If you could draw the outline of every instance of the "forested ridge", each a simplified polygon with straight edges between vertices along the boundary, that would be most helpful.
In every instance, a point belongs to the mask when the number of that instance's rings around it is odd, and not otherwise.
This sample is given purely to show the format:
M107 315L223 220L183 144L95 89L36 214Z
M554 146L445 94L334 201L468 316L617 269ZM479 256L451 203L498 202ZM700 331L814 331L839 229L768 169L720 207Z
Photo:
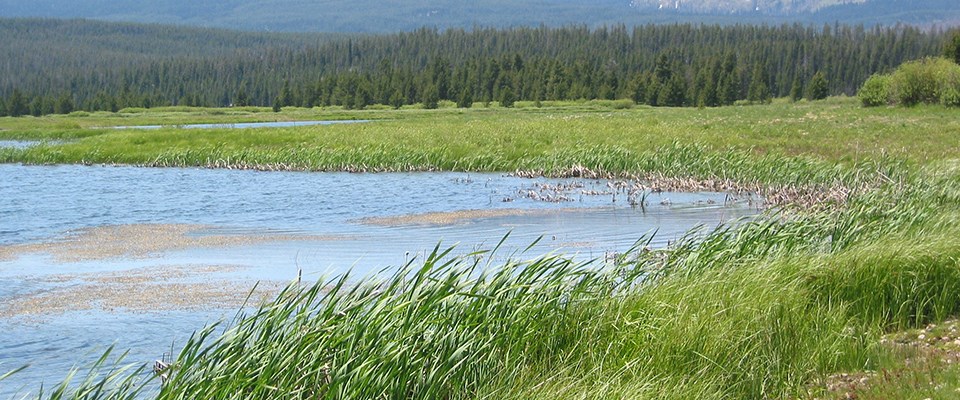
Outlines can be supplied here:
M397 34L341 37L311 34L265 34L154 25L117 24L102 22L0 19L0 33L6 40L0 44L0 110L13 115L176 105L207 106L251 105L302 106L336 105L358 109L374 104L434 106L443 99L467 106L474 102L498 102L507 106L518 100L625 99L658 106L719 106L742 100L761 102L777 96L820 96L828 94L852 94L872 73L888 71L905 61L941 53L946 33L901 26L888 28L835 25L719 26L685 24L626 27L622 25L593 29L586 27L449 30L423 29Z

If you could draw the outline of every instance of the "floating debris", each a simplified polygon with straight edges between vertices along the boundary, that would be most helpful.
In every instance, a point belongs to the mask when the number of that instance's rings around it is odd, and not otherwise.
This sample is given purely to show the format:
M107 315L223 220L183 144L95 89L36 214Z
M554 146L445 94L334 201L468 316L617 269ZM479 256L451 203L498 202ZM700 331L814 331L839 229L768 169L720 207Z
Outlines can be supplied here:
M852 195L869 190L868 183L854 189L842 183L810 185L766 185L758 183L741 182L730 179L709 178L703 179L667 176L659 173L642 175L609 172L590 169L580 165L575 165L567 169L552 173L547 173L543 170L517 170L511 176L526 178L550 177L559 178L608 179L607 191L581 190L582 195L609 195L615 203L618 195L626 195L628 203L635 206L643 206L645 194L668 192L717 192L729 194L728 201L740 201L740 197L746 197L752 206L758 197L757 207L771 207L792 206L813 209L845 204Z
M364 218L356 221L362 224L384 226L423 225L450 225L460 223L465 223L471 220L512 216L537 216L554 215L560 213L590 210L586 208L563 208L565 209L545 210L517 209L497 209L467 210L447 212L436 212L386 217L374 217Z

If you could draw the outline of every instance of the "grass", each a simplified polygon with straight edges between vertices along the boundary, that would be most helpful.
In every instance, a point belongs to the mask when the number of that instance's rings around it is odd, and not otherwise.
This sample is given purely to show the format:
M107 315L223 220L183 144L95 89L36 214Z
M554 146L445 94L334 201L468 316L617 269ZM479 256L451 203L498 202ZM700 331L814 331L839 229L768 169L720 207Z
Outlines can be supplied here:
M960 124L950 108L863 109L852 99L835 99L825 103L779 103L774 105L701 109L638 108L620 109L601 103L560 103L552 107L507 109L480 107L468 109L361 111L289 109L277 114L257 109L163 109L132 113L100 113L85 117L0 118L0 137L22 139L78 139L74 143L0 155L0 161L38 163L112 163L198 165L221 162L231 165L266 165L284 163L300 169L335 169L351 166L374 170L447 169L511 171L518 168L544 169L551 164L571 162L586 154L615 154L591 161L613 170L635 170L631 157L680 143L696 144L712 151L735 150L749 154L809 158L847 165L890 156L920 164L950 158L960 150ZM141 131L94 129L122 125L179 125L193 123L241 122L308 119L371 119L377 122L366 124L250 130L179 130Z
M948 395L957 381L957 369L931 363L903 363L917 352L894 351L884 344L891 332L922 328L960 314L960 173L955 159L959 125L944 108L861 109L849 98L822 102L719 109L611 109L605 104L561 104L552 108L368 111L346 113L379 121L363 125L230 132L66 130L78 143L0 153L7 162L122 162L153 165L241 166L286 163L304 170L362 166L369 169L530 169L556 173L575 164L609 172L728 179L765 185L842 185L862 188L835 206L812 211L789 208L773 210L757 221L693 233L664 249L648 249L643 241L614 261L575 262L560 255L536 256L516 255L496 266L486 251L455 258L441 246L423 260L355 282L349 274L310 284L292 284L278 298L225 325L199 330L175 359L166 385L132 378L128 371L105 371L99 378L67 385L78 398L129 398L153 389L160 399L211 398L527 398L531 399L686 398L803 398L846 394L828 383L869 371L896 371L903 380L884 378L856 394L881 398ZM9 137L44 137L46 120L4 122ZM314 110L289 110L294 116L326 115ZM97 393L107 379L124 384ZM201 110L188 118L209 118ZM934 386L908 384L934 380Z

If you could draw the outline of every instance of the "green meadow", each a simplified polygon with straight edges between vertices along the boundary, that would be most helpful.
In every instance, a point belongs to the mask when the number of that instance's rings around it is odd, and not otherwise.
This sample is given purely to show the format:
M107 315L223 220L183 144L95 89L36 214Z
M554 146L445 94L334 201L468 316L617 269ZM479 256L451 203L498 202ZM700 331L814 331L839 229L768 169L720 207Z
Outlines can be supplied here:
M772 154L788 157L802 157L846 165L881 158L897 158L919 164L951 158L960 148L960 124L953 109L937 107L891 108L860 108L854 99L839 98L821 102L777 103L769 105L696 109L635 107L624 102L546 103L540 108L520 102L516 108L483 107L479 102L471 109L444 108L436 110L407 109L395 110L285 109L279 114L263 108L217 109L187 108L128 109L117 112L0 119L0 138L34 140L57 139L71 142L22 152L4 152L2 162L71 163L79 162L203 166L208 162L225 161L267 165L281 162L302 169L335 170L346 165L384 170L435 169L509 171L519 168L550 168L542 162L579 162L572 154L598 148L613 151L602 167L618 172L635 172L630 160L621 160L618 167L615 154L638 154L674 144L701 146L710 151L734 150L760 156ZM346 119L374 121L368 124L232 130L183 130L175 127L188 124ZM169 128L157 130L114 130L109 126L162 125Z
M577 262L560 255L514 256L513 261L491 265L487 253L456 257L440 246L428 258L356 284L349 275L314 283L292 283L282 294L227 323L199 331L175 358L164 380L136 369L116 369L111 356L80 370L40 398L191 398L562 399L916 398L957 395L960 372L953 363L913 362L923 352L886 345L885 338L951 319L960 313L960 121L957 110L936 106L862 108L856 99L834 98L823 101L697 109L647 108L620 102L519 104L514 108L489 107L350 111L337 109L157 109L0 120L0 139L37 140L45 144L25 149L0 149L0 162L35 164L73 163L327 171L486 171L718 181L771 194L802 192L823 202L799 202L788 196L756 221L695 232L663 249L649 249L642 237L635 248L613 260ZM360 124L261 129L178 129L183 124L342 119L370 120ZM843 374L867 378L858 385L830 385ZM110 126L167 125L159 130L116 130Z

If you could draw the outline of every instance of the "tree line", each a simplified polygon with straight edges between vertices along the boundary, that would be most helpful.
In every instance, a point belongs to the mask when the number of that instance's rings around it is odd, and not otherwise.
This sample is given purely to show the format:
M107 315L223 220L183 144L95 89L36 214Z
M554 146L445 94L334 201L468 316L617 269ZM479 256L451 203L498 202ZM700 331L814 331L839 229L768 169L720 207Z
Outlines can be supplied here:
M875 73L888 72L905 61L941 53L947 33L939 30L926 31L904 26L886 28L836 25L724 26L678 24L590 29L586 27L448 30L424 29L397 34L341 37L262 35L250 40L223 39L230 32L215 31L216 43L201 34L177 35L178 40L162 42L168 52L145 52L134 46L116 49L106 57L98 55L97 29L87 29L88 36L73 37L70 49L55 46L57 35L14 34L0 49L14 55L19 48L52 49L45 62L0 62L0 112L10 115L68 113L76 110L113 111L128 107L185 106L339 106L357 110L377 103L397 107L419 103L428 108L447 100L465 107L477 102L496 102L507 107L518 101L625 99L656 106L724 106L739 101L766 102L772 97L821 98L831 94L853 95L866 78ZM185 50L202 45L218 49L202 53ZM130 43L137 43L137 33L128 34ZM239 37L251 34L234 32Z

